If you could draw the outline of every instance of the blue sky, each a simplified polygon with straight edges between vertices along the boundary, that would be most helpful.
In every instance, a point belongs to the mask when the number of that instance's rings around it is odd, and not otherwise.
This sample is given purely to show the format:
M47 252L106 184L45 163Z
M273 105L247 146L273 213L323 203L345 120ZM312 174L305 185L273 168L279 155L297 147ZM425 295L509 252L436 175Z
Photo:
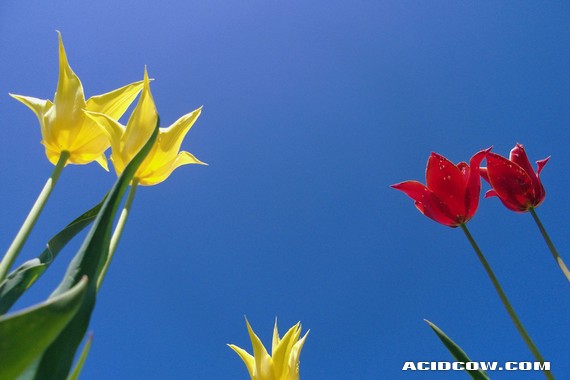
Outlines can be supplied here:
M57 29L62 33L70 64L82 81L88 98L142 78L145 64L153 78L152 90L164 127L203 104L203 112L182 146L210 165L181 167L163 184L138 189L132 214L98 299L91 326L95 338L83 379L130 378L247 379L245 367L226 342L251 350L244 322L244 314L268 346L275 316L283 330L300 320L310 333L301 356L302 379L456 379L457 373L402 373L404 361L443 361L451 357L422 319L432 320L458 342L475 361L532 361L532 356L515 330L462 231L444 227L420 215L407 197L388 186L407 179L424 180L425 163L433 150L458 163L492 144L494 151L505 156L517 141L524 144L532 162L553 155L542 176L548 194L545 203L537 210L562 255L570 262L566 215L570 207L568 194L570 62L570 5L564 2L340 1L147 1L31 1L0 4L0 122L2 126L0 244L7 247L52 169L40 144L40 128L32 112L8 96L8 92L52 99L57 80ZM497 199L481 200L480 209L469 225L520 317L557 376L568 373L570 294L567 283L552 259L530 216L507 211ZM66 168L19 261L38 255L48 238L103 196L116 177L94 164ZM77 239L18 307L46 298L58 283L81 240ZM502 373L500 378L537 378L537 373Z

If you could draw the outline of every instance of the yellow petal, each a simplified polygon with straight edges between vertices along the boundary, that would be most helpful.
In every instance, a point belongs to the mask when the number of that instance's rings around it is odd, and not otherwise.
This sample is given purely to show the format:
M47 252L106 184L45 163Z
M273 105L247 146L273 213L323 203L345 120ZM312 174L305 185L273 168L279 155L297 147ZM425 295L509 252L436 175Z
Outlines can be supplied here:
M238 354L245 364L252 380L256 380L254 378L255 365L255 361L254 357L241 348L236 346L232 344L227 345L231 348Z
M208 165L199 160L189 152L183 151L178 154L174 161L164 163L156 160L157 154L150 153L148 157L151 161L148 165L144 162L135 176L140 180L139 184L147 186L154 185L162 182L168 178L177 167L189 164L197 164Z
M95 161L101 165L106 171L109 171L108 166L107 160L105 155L103 153L102 155L95 159Z
M60 62L59 71L59 78L56 93L54 98L55 114L53 123L50 127L54 136L58 136L60 145L73 140L76 134L80 132L80 126L84 117L82 111L86 106L82 84L77 76L69 66L61 35L58 31L59 49L59 58Z
M94 96L88 99L86 105L86 109L89 111L101 113L105 114L116 120L120 119L134 100L143 87L145 81L138 81L115 90L98 96Z
M301 340L300 340L293 346L289 355L289 362L288 364L289 368L289 372L286 380L299 380L299 359L302 348L308 335L309 331L308 330Z
M10 96L26 105L35 113L39 121L41 128L42 136L44 140L49 140L53 137L49 134L49 130L46 128L45 119L45 115L50 109L54 104L48 100L44 100L32 97L10 94Z
M119 122L104 114L84 110L85 115L106 131L110 140L113 153L112 152L113 164L118 175L120 175L126 165L131 160L128 158L126 163L121 154L122 149L121 146L121 141L125 128Z
M279 375L285 374L287 371L290 353L293 346L297 340L300 333L300 323L298 323L290 328L280 341L273 353L273 360L276 372Z
M161 150L166 152L171 151L178 152L184 138L201 113L202 107L201 107L181 117L169 127L162 130L160 144Z
M128 121L126 129L122 137L122 156L133 158L136 154L148 140L155 128L158 121L158 115L150 89L148 74L145 66L144 79L144 85L143 90L135 109Z
M249 323L246 318L246 321L249 335L252 343L253 348L256 367L255 375L257 379L264 380L275 380L275 376L273 370L273 365L272 360L266 350L261 341L253 331Z
M277 322L277 318L275 318L275 322L274 326L272 344L272 357L273 357L279 344L280 340L278 330Z

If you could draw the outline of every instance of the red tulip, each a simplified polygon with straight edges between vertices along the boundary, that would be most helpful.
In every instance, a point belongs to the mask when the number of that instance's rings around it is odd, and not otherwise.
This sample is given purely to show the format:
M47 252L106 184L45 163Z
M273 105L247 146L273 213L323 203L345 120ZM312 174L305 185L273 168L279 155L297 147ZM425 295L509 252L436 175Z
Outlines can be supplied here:
M522 144L518 144L511 150L509 159L494 153L487 154L487 167L480 169L481 176L491 185L492 189L487 192L485 197L497 196L505 206L511 210L518 212L524 212L541 204L545 197L545 191L540 179L539 175L542 169L548 161L550 157L537 162L537 173L533 169Z
M462 162L456 165L444 157L433 152L428 160L426 172L426 186L417 181L407 181L393 185L392 187L403 192L415 201L416 208L426 216L445 226L456 227L470 220L475 213L478 207L481 185L479 174L479 166L491 148L476 153L471 159L469 164Z

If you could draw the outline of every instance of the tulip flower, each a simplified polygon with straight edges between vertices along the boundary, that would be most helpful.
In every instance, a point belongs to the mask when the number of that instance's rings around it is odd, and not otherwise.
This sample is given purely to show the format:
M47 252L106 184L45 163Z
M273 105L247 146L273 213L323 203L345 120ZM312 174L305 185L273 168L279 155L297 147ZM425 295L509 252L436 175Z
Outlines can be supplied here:
M173 124L167 128L159 128L159 133L155 144L133 177L131 189L111 240L109 255L98 280L99 287L112 258L131 206L138 185L154 185L165 181L175 169L186 164L205 164L190 153L185 151L179 152L182 143L184 138L201 113L201 107L181 117ZM106 114L85 110L85 114L106 131L111 142L112 153L111 159L117 175L121 174L127 165L147 141L155 129L159 120L158 113L150 89L150 83L147 71L145 67L142 93L134 110L125 126Z
M471 159L469 164L462 162L456 165L443 156L433 152L428 160L426 172L426 186L417 181L406 181L391 186L403 192L415 201L416 208L426 216L444 225L451 227L456 227L465 223L473 217L478 207L481 184L479 176L479 166L491 148L476 153Z
M537 171L534 171L522 144L517 143L510 153L509 159L494 153L488 153L487 158L487 167L480 168L480 174L493 188L486 193L485 198L496 196L509 209L516 212L529 212L532 216L556 262L568 281L570 281L570 271L559 254L535 210L545 199L545 191L540 178L540 174L550 157L537 161Z
M227 345L231 348L238 354L245 364L252 380L299 380L299 357L303 346L307 336L308 332L300 339L301 329L300 322L289 329L280 340L276 321L274 326L272 346L272 355L270 356L261 341L253 331L248 321L246 320L247 327L253 348L253 356L243 349L232 344Z
M469 165L463 162L455 165L443 156L433 152L428 160L426 172L426 186L416 181L407 181L393 185L392 187L403 192L413 199L418 210L428 217L444 225L452 227L460 227L466 236L493 285L499 297L517 330L527 345L537 362L544 363L544 359L523 326L483 253L468 229L466 224L474 215L478 207L479 197L481 188L480 173L480 165L483 159L490 154L491 147L473 154ZM553 379L549 370L544 370L547 379Z
M142 88L142 82L133 83L108 93L92 97L86 101L81 82L69 65L60 33L58 31L59 55L59 77L55 96L53 102L32 97L9 94L30 108L36 115L41 126L42 142L45 148L47 158L55 167L52 174L45 185L5 255L0 263L0 281L5 278L9 270L28 237L60 176L62 170L68 163L77 164L85 164L95 161L108 171L107 162L104 152L110 145L107 132L93 121L85 116L83 109L106 114L111 117L120 118L130 105Z
M86 111L86 115L107 131L110 137L112 150L111 159L117 175L121 174L125 167L141 148L151 135L158 121L158 115L150 89L148 74L145 67L143 91L137 105L126 126L121 125L118 121L106 114ZM160 128L158 138L156 143L147 157L142 163L134 177L134 181L142 185L155 185L165 180L177 167L188 164L205 164L186 151L178 152L185 136L201 113L201 107L196 110L183 116L168 128Z
M542 203L545 197L545 191L540 179L540 173L550 157L537 161L537 171L535 172L532 167L522 144L518 144L511 150L509 159L494 153L489 153L486 158L487 162L487 166L480 169L481 176L491 185L492 189L487 192L485 198L497 196L505 206L511 210L518 212L523 212L528 211L531 207L535 208Z
M83 109L106 114L114 118L120 118L135 98L142 88L142 82L133 83L108 93L92 97L86 101L84 95L83 87L78 77L69 66L61 35L58 31L59 49L59 78L53 103L49 100L44 100L31 97L11 94L11 96L28 106L37 115L41 127L42 141L49 161L56 165L63 153L68 156L65 163L86 164L95 161L107 170L107 162L104 152L110 145L107 133L93 121L85 116Z

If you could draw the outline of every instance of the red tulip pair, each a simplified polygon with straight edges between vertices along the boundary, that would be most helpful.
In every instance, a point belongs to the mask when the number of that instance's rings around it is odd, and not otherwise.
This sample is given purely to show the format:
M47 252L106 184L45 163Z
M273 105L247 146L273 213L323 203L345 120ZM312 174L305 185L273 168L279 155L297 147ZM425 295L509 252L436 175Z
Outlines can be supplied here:
M426 186L417 181L406 181L391 186L403 192L413 199L418 210L428 217L446 226L456 227L465 223L471 219L477 210L481 187L480 175L493 187L486 193L486 197L497 196L506 207L516 212L524 212L539 205L545 199L545 191L540 181L539 174L549 158L537 162L538 170L534 172L522 144L517 144L511 151L509 159L494 153L490 152L491 148L476 153L471 159L469 164L462 162L456 165L444 157L433 152L428 160L426 172ZM486 158L487 162L487 167L480 168L481 161Z

